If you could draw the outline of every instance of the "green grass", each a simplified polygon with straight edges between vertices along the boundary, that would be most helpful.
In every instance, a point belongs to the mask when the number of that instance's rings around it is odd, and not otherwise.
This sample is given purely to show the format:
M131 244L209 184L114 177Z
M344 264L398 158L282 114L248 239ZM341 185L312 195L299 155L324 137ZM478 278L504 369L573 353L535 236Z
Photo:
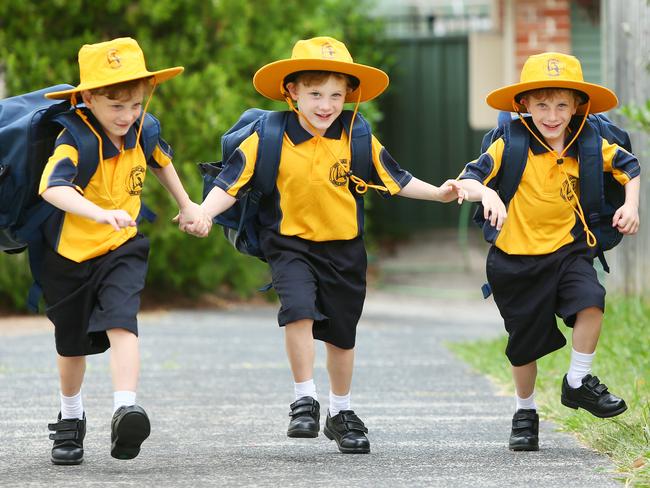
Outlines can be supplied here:
M593 373L601 379L613 393L624 398L628 406L628 411L618 417L606 420L595 418L581 409L577 411L562 406L560 402L560 387L562 378L568 368L570 357L570 330L561 323L560 328L566 334L568 345L561 350L538 360L538 379L536 387L536 400L541 416L557 423L564 430L575 433L585 444L610 456L616 466L617 476L629 486L650 488L650 305L635 299L609 298L602 331L593 366ZM450 348L459 356L478 370L489 376L498 384L514 392L509 364L504 353L506 341L504 337L496 340L451 344Z

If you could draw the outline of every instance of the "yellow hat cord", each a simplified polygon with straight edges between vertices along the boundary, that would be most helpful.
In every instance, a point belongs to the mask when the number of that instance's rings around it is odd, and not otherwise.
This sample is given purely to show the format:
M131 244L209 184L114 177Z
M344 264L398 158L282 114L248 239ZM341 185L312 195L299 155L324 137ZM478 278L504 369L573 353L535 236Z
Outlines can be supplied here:
M538 142L556 157L556 161L564 176L568 189L573 196L576 203L575 207L567 197L566 201L578 216L583 226L586 236L587 244L591 247L597 246L597 239L586 223L586 219L577 194L574 190L568 175L563 166L563 156L571 146L577 139L586 122L589 112L591 102L588 101L583 119L579 127L574 136L559 155L540 138L529 126L520 112L514 100L513 105L514 110L518 115L522 123Z
M98 141L98 149L99 169L100 169L105 192L115 209L119 208L118 203L113 199L113 195L110 191L105 173L103 153L103 142L102 138L90 122L87 117L80 108L77 108L76 93L72 93L70 102L72 107L75 107L75 112L87 126L97 139ZM148 106L152 98L155 89L157 85L154 77L154 83L141 115L142 123L139 125L136 140L136 144L139 143L141 132ZM122 156L123 151L120 151L118 158L118 163Z
M385 187L380 185L376 185L368 183L353 174L351 170L351 161L341 162L328 145L318 131L301 112L296 109L290 97L282 87L281 89L285 97L285 100L292 111L296 113L299 118L302 118L311 129L314 137L316 137L328 151L336 162L344 168L345 174L355 185L355 191L361 195L365 194L370 188L386 192L389 190ZM361 91L359 88L359 93L352 116L348 138L348 151L351 155L352 132L355 119L358 112L361 96Z

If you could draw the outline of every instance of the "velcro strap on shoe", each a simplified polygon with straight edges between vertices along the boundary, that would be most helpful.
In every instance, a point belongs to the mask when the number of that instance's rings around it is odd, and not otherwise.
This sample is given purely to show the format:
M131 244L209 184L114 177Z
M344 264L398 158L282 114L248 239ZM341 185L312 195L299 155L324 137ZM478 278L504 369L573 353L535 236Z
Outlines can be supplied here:
M76 431L81 420L74 419L76 420L61 420L55 423L48 423L48 429L52 431Z
M356 414L352 413L347 413L341 412L340 414L342 417L342 421L348 431L356 431L366 433L368 433L368 429L365 427L364 423L360 420Z
M316 413L316 409L315 405L302 405L304 406L299 406L292 409L292 410L289 414L289 416L295 416L303 414L312 414Z
M534 426L534 419L530 418L513 418L512 425L513 429L524 429L533 428Z
M78 438L78 432L77 430L74 430L70 431L58 431L54 433L49 434L49 439L52 440L77 440Z
M584 383L584 384L588 389L592 391L598 395L602 395L608 391L607 386L603 384L599 381L598 377L594 376Z

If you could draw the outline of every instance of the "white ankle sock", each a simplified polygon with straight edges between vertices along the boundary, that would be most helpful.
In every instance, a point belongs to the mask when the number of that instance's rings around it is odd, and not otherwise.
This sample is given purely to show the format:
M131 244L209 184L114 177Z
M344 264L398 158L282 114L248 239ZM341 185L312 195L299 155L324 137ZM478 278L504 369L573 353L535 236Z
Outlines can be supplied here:
M135 404L136 396L136 392L128 391L114 391L114 412L118 410L119 407L124 406L130 406Z
M306 381L298 383L294 382L294 388L295 400L307 396L309 396L318 401L315 384L313 378Z
M571 388L579 388L582 384L582 378L591 372L591 367L595 353L588 354L579 352L574 349L572 349L569 369L567 375L567 382Z
M82 396L80 391L76 395L70 396L65 396L60 392L61 416L62 419L83 419L83 411Z
M351 400L350 401L351 396L349 391L348 394L342 396L336 395L330 390L329 395L329 411L331 418L338 414L342 410L350 410Z
M521 398L516 394L516 410L523 409L532 409L536 410L537 409L535 401L535 391L527 398Z

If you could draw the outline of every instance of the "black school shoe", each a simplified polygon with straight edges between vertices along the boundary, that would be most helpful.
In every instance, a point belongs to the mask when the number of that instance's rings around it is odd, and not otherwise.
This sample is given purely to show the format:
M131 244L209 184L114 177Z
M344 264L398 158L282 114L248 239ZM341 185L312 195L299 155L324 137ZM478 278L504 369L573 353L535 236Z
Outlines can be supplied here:
M518 409L514 415L512 421L512 428L509 443L509 449L515 451L539 451L539 417L535 409Z
M51 460L53 464L60 465L77 465L82 463L84 454L83 443L86 431L86 418L84 413L82 419L61 419L61 413L58 414L57 422L48 424L48 429L54 433L49 434L49 439L54 441L51 453Z
M300 398L290 405L291 410L289 414L291 418L287 432L287 437L298 438L314 438L318 437L320 416L320 407L319 402L310 396L305 396Z
M150 423L147 415L143 408L137 405L122 406L114 413L111 424L111 456L118 459L126 460L135 458L139 454L141 444L150 434Z
M333 417L328 413L324 429L325 436L331 440L335 440L340 451L345 454L362 454L370 452L370 444L368 439L365 434L369 432L364 424L352 410L343 410Z
M583 408L595 416L601 418L607 418L616 416L624 412L628 408L624 400L608 392L606 385L602 384L597 377L589 374L582 378L582 385L578 388L574 388L570 387L567 381L567 375L564 375L561 392L561 403L566 406L574 409Z

